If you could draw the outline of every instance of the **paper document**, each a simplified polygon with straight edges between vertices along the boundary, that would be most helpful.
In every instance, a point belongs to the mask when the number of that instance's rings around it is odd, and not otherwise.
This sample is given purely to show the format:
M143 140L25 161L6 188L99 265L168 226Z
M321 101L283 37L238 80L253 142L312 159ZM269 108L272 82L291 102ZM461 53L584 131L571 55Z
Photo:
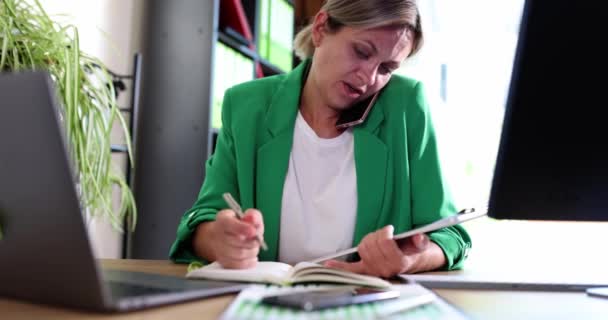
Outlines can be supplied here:
M400 291L400 298L357 305L351 305L310 312L278 307L261 303L262 298L267 296L305 291L334 290L338 288L344 288L344 286L334 286L320 285L288 287L281 287L254 285L242 291L221 316L220 319L228 319L232 320L247 319L345 319L353 320L360 319L387 319L394 315L410 319L428 319L430 315L435 319L466 319L461 317L454 317L455 313L441 304L441 300L431 291L417 284L404 284L391 287Z

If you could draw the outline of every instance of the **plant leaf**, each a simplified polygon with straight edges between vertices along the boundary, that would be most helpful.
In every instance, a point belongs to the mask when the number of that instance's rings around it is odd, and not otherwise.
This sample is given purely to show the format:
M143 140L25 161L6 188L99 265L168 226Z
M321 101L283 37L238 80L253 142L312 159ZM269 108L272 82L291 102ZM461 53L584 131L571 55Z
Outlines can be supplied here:
M117 118L126 138L128 155L132 165L132 151L128 127L118 108L111 76L102 62L80 50L78 28L72 24L61 25L49 17L38 0L0 0L0 70L17 71L24 69L39 69L48 71L53 80L62 103L61 117L70 149L70 156L76 173L79 196L83 204L91 215L101 214L105 218L118 230L122 230L122 225L126 222L130 229L135 227L137 211L133 194L125 179L124 174L115 174L116 170L112 165L112 156L110 146L110 135L113 123ZM120 188L120 206L116 212L112 207L112 188Z

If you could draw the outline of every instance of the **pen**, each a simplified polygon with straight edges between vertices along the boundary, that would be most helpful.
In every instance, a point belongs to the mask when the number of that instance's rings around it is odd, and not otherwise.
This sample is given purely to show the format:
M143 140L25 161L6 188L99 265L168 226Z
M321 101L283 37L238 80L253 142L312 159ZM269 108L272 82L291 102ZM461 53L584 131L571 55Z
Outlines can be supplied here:
M235 212L238 219L242 219L244 216L244 214L240 206L234 199L231 195L230 193L224 193L223 196L224 199L231 209ZM263 250L268 250L267 244L265 242L261 234L257 233L257 239L261 246Z

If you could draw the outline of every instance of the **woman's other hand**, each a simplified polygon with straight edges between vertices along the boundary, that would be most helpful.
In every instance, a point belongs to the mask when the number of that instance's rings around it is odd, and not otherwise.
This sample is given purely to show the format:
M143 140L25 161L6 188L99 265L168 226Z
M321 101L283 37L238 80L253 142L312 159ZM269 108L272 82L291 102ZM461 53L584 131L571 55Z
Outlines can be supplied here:
M353 272L388 278L400 273L413 273L437 269L441 267L446 263L444 254L441 248L436 244L430 241L427 235L421 234L414 235L406 239L399 245L393 238L394 227L390 225L365 236L358 247L358 252L361 260L356 262L350 263L334 260L326 261L325 266L341 269Z
M256 266L258 261L257 255L259 251L260 245L256 237L257 233L263 234L264 230L262 215L257 209L248 209L241 221L231 209L219 211L215 221L205 222L198 225L195 231L193 241L194 252L199 256L211 261L216 261L226 268L235 269L251 268Z

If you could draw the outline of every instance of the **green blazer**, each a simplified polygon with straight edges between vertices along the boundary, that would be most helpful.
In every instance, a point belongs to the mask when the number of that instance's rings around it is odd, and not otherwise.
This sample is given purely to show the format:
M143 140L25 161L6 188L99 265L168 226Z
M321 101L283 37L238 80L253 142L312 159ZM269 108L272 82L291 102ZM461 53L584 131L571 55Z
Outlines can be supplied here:
M310 60L306 60L289 73L259 79L232 87L225 94L222 109L223 128L219 132L215 151L206 164L206 176L198 197L192 207L184 213L177 230L177 237L170 250L170 257L174 262L187 263L200 259L194 255L191 245L191 238L196 226L202 222L213 220L219 210L227 208L221 194L229 191L244 208L257 208L262 212L265 228L264 238L270 250L259 252L259 260L277 260L278 256L282 193L287 171L304 72ZM357 245L365 235L389 224L399 233L455 213L455 209L441 172L435 134L421 84L414 80L394 75L380 94L366 121L354 128L354 151L357 182L358 205L353 246ZM442 248L447 259L446 270L461 267L472 241L463 227L454 226L431 233L429 238Z

